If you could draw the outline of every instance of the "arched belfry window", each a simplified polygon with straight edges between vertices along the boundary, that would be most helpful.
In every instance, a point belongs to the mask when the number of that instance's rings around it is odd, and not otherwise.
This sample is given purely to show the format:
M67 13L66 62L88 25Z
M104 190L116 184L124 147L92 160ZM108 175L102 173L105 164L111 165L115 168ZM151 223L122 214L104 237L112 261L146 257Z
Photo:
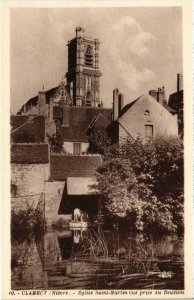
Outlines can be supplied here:
M85 64L88 66L92 66L93 64L93 50L91 46L92 45L88 45L88 46L85 53Z

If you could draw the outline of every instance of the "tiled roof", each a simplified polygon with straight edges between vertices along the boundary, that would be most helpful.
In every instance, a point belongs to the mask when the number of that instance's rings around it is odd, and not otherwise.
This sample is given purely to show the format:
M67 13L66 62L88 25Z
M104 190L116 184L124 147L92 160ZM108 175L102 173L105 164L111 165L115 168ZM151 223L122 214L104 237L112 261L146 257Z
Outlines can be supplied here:
M21 144L17 143L19 144L12 144L11 147L11 163L24 164L41 164L48 163L49 159L49 157L48 144L44 143L40 144Z
M13 130L19 127L23 124L27 122L29 120L29 116L21 116L13 115L12 117L11 115L10 121L11 127L12 125L12 130Z
M86 132L88 124L87 122L81 122L83 123L79 123L79 125L75 125L67 128L67 127L60 126L62 125L60 124L58 125L58 129L60 133L60 135L64 141L71 141L84 142L88 142L88 138L86 134Z
M33 117L27 116L12 116L11 119L11 124L12 128L11 135L11 141L15 143L25 143L29 142L34 143L44 143L45 139L45 120L44 116L37 116Z
M139 98L131 102L124 106L124 107L121 111L119 115L119 117L120 117L125 114L126 111L135 104L140 97Z
M52 88L46 91L45 91L47 102L48 103L49 103L49 99L53 96L59 87L59 86ZM26 103L26 105L37 105L38 99L38 95L34 97L29 99Z
M86 132L89 126L96 119L97 121L98 116L103 116L103 124L109 124L111 121L111 115L112 109L101 108L87 107L76 107L72 106L69 111L69 127L63 127L63 126L59 124L57 129L61 136L64 141L83 141L87 142L88 138ZM95 125L97 126L100 124L96 123ZM102 121L101 124L102 126Z
M93 177L97 169L101 163L101 156L99 155L83 155L74 156L76 155L69 156L65 155L67 156L52 155L50 158L50 179L53 180L64 180L68 177Z

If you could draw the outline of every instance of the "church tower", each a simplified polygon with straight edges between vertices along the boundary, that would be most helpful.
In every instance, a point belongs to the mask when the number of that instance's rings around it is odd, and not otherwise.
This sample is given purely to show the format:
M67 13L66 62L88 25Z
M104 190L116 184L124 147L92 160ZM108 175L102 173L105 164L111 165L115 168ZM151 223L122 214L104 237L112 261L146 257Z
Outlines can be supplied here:
M100 98L100 81L101 73L99 69L99 45L100 43L98 39L94 39L88 38L84 36L84 29L81 27L76 27L76 37L68 42L68 72L66 73L67 83L67 89L72 100L74 106L86 106L101 107L102 105Z

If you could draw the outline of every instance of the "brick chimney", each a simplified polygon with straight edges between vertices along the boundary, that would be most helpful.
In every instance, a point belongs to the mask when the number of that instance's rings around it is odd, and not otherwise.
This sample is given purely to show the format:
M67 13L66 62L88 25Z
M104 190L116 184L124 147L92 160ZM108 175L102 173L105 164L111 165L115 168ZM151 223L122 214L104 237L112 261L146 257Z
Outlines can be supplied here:
M150 90L149 93L149 95L153 97L153 99L154 97L156 101L157 99L157 91L155 90Z
M160 88L158 88L157 97L157 102L159 102L162 106L163 104L163 90Z
M46 94L44 89L44 85L43 88L40 92L39 90L38 96L39 108L39 114L45 116L46 116Z
M123 93L119 93L118 98L118 116L119 116L122 109L123 109L124 103L124 97Z
M117 120L119 112L119 104L118 106L119 100L118 101L119 96L119 91L118 89L114 89L113 92L113 121Z
M181 91L182 89L183 91L183 75L180 73L178 73L177 76L177 92Z

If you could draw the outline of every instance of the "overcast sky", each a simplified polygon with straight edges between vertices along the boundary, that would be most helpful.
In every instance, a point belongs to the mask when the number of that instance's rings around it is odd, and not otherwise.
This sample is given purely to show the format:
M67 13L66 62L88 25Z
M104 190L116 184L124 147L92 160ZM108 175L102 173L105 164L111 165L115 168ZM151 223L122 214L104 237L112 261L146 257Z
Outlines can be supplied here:
M63 76L67 71L67 42L75 36L75 27L80 26L84 27L86 36L100 39L100 69L103 74L101 78L101 98L104 103L104 107L111 107L113 89L117 88L124 93L125 105L151 89L165 86L167 100L170 93L176 91L176 74L182 72L182 20L180 8L161 8L156 8L45 8L12 8L11 15L11 112L15 114L28 99L36 95L44 83L45 89L49 89L59 84Z

